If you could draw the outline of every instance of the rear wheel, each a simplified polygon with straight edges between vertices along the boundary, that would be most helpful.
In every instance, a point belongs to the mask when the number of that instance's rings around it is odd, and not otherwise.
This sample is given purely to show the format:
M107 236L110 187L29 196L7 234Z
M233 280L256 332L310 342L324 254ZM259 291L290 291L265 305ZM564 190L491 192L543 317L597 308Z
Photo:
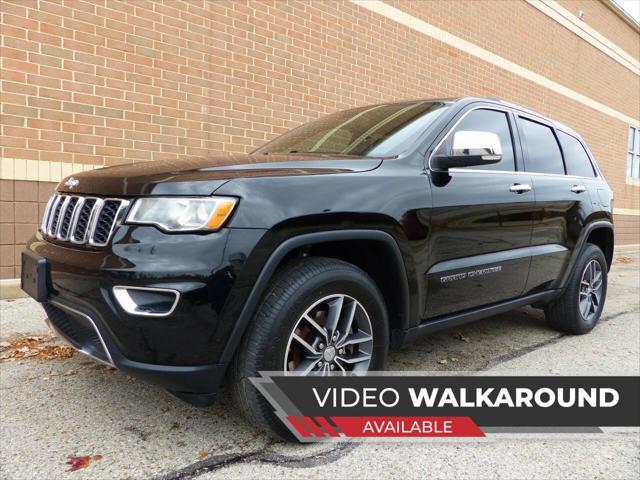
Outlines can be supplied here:
M545 309L546 318L553 328L573 334L583 334L592 330L600 318L603 309L607 291L607 264L603 253L596 245L588 244L583 251L578 260L574 271L562 295Z
M239 408L248 419L271 435L282 438L291 438L290 432L274 414L273 409L248 379L259 376L259 371L282 371L287 374L306 375L314 374L327 375L331 372L346 374L383 369L388 347L388 334L387 314L383 298L374 282L364 271L349 263L329 258L311 257L290 262L274 278L249 326L233 362L231 371L234 393Z

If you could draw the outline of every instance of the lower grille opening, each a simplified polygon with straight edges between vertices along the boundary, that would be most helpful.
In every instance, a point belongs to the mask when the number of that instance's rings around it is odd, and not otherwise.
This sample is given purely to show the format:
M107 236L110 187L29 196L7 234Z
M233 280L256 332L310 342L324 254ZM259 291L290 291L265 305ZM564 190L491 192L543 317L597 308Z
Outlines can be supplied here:
M53 328L67 341L75 348L105 363L112 364L111 358L102 343L99 336L91 322L82 316L61 309L49 303L44 303L43 306L50 322Z

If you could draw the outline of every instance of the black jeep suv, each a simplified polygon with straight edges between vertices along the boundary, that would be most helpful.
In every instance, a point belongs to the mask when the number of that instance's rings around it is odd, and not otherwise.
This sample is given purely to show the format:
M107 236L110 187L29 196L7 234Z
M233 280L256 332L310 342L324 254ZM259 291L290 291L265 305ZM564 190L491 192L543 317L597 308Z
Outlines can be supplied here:
M211 404L226 372L241 409L262 428L277 434L284 430L248 379L263 371L327 374L382 370L388 350L430 332L531 304L543 308L551 326L577 335L592 330L602 312L613 251L612 192L583 140L573 130L516 106L492 99L467 98L389 103L338 112L292 130L246 156L224 156L195 160L140 163L85 172L63 180L50 200L39 231L29 242L22 258L22 287L44 306L51 326L78 350L129 373L150 379L195 405Z

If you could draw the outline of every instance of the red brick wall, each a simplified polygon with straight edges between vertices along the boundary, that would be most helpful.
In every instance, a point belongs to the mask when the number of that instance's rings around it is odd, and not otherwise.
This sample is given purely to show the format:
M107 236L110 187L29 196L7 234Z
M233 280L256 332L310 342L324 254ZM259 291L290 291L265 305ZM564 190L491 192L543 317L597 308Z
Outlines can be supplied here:
M0 1L2 107L0 157L52 162L100 165L165 158L206 156L215 152L247 152L279 133L322 114L353 106L405 98L471 95L498 96L544 113L578 130L590 144L616 193L616 207L640 209L640 188L625 183L627 124L346 1L278 1L262 2L110 0ZM639 78L525 2L419 2L402 0L388 3L638 119L640 100ZM2 181L1 278L17 276L16 252L21 248L29 229L35 230L34 207L52 190L52 183ZM622 48L631 49L639 36L604 6L607 25L613 25Z

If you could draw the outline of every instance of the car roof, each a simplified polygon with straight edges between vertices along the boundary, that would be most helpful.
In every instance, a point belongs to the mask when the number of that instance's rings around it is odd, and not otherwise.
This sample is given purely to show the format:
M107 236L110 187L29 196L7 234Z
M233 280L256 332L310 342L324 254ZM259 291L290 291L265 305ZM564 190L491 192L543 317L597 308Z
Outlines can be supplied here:
M459 106L460 108L473 103L477 103L492 104L508 108L523 113L543 122L550 124L555 128L568 134L580 139L584 142L579 133L567 126L561 123L551 119L532 110L516 104L508 102L496 97L487 97L465 96L464 97L426 98L413 98L379 103L353 108L372 107L379 105L384 105L403 104L419 102L436 102Z
M438 98L405 100L396 102L387 102L390 103L404 103L413 101L436 102L440 102L450 104L457 104L461 107L472 103L486 103L493 104L509 108L528 115L552 125L557 129L576 137L582 139L579 133L564 124L558 122L532 110L527 108L501 99L496 97L483 97L468 96L464 97Z

